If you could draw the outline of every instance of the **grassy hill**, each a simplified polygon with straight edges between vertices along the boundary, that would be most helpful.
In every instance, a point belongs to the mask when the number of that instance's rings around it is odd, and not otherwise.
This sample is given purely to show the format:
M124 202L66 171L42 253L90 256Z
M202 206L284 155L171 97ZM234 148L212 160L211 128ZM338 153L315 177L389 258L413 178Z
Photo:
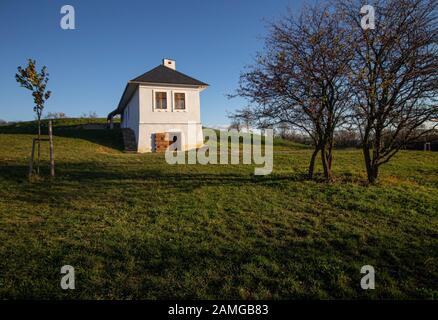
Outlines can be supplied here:
M311 151L306 147L283 141L276 141L273 174L255 178L253 165L167 165L162 154L127 154L122 151L120 132L100 130L71 130L84 121L68 119L55 122L55 148L57 177L53 180L44 177L29 184L26 178L32 135L32 123L0 128L0 279L0 298L88 298L109 299L214 298L289 299L312 298L438 298L438 153L403 151L382 169L382 178L377 185L367 186L360 152L356 150L337 150L335 154L335 182L329 185L319 181L307 181L303 178ZM60 287L60 267L67 264L74 266L76 271L76 289L64 291ZM360 289L360 267L367 264L373 265L376 271L376 290ZM48 146L44 145L43 175L48 176Z

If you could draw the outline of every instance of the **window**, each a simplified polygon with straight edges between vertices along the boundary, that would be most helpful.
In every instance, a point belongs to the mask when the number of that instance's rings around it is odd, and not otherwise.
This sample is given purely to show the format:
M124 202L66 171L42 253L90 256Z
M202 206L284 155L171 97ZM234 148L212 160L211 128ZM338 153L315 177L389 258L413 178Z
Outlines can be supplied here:
M155 92L155 109L167 109L167 93L165 92Z
M175 110L185 110L185 93L175 93L174 96L175 106Z

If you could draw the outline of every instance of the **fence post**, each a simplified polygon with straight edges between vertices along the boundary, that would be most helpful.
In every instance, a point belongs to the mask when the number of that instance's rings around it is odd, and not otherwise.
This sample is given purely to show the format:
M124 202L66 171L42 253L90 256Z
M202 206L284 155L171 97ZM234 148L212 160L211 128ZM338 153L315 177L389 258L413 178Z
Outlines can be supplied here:
M32 143L32 147L31 156L29 164L29 172L28 176L30 180L31 179L33 172L34 155L35 151L35 138L33 138Z
M52 121L50 119L49 124L49 135L50 153L50 173L51 177L54 177L55 175L55 169L54 154L53 135L52 125Z

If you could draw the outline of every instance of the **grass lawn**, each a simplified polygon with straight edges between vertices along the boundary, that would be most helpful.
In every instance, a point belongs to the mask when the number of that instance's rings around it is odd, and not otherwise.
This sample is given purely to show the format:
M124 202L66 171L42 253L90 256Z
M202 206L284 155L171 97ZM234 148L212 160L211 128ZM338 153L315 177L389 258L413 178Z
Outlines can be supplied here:
M271 175L255 177L253 165L167 165L162 154L129 154L121 152L121 139L118 131L71 130L55 127L56 179L48 179L48 146L43 147L43 172L46 177L30 184L26 178L28 161L33 135L3 128L0 136L0 298L121 299L162 299L166 298L209 299L237 299L358 298L362 299L399 298L438 299L438 152L402 151L382 169L380 182L373 186L366 186L361 153L357 150L338 150L335 154L335 182L331 184L303 179L312 150L292 143L278 142L275 147L274 170ZM76 290L60 289L60 267L67 264L74 266L76 273ZM361 265L373 265L376 271L376 290L360 289Z

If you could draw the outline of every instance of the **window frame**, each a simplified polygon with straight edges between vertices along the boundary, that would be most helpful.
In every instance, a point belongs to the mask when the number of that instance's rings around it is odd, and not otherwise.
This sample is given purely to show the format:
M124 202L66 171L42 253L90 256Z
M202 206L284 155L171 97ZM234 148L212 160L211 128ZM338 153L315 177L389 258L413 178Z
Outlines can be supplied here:
M172 110L175 112L188 112L188 93L187 91L177 90L173 90L172 93ZM180 94L184 94L184 104L185 108L183 109L176 109L176 103L175 96L177 93Z
M173 91L173 110L179 112L183 112L187 110L187 96L186 92L178 91ZM182 94L184 97L184 108L182 109L177 108L176 95L178 94Z
M154 90L153 94L154 104L154 110L161 111L168 111L169 109L169 105L168 92L165 90ZM157 94L165 94L166 99L166 108L158 108L157 99ZM161 99L161 105L159 106L162 106L162 100L164 99Z

